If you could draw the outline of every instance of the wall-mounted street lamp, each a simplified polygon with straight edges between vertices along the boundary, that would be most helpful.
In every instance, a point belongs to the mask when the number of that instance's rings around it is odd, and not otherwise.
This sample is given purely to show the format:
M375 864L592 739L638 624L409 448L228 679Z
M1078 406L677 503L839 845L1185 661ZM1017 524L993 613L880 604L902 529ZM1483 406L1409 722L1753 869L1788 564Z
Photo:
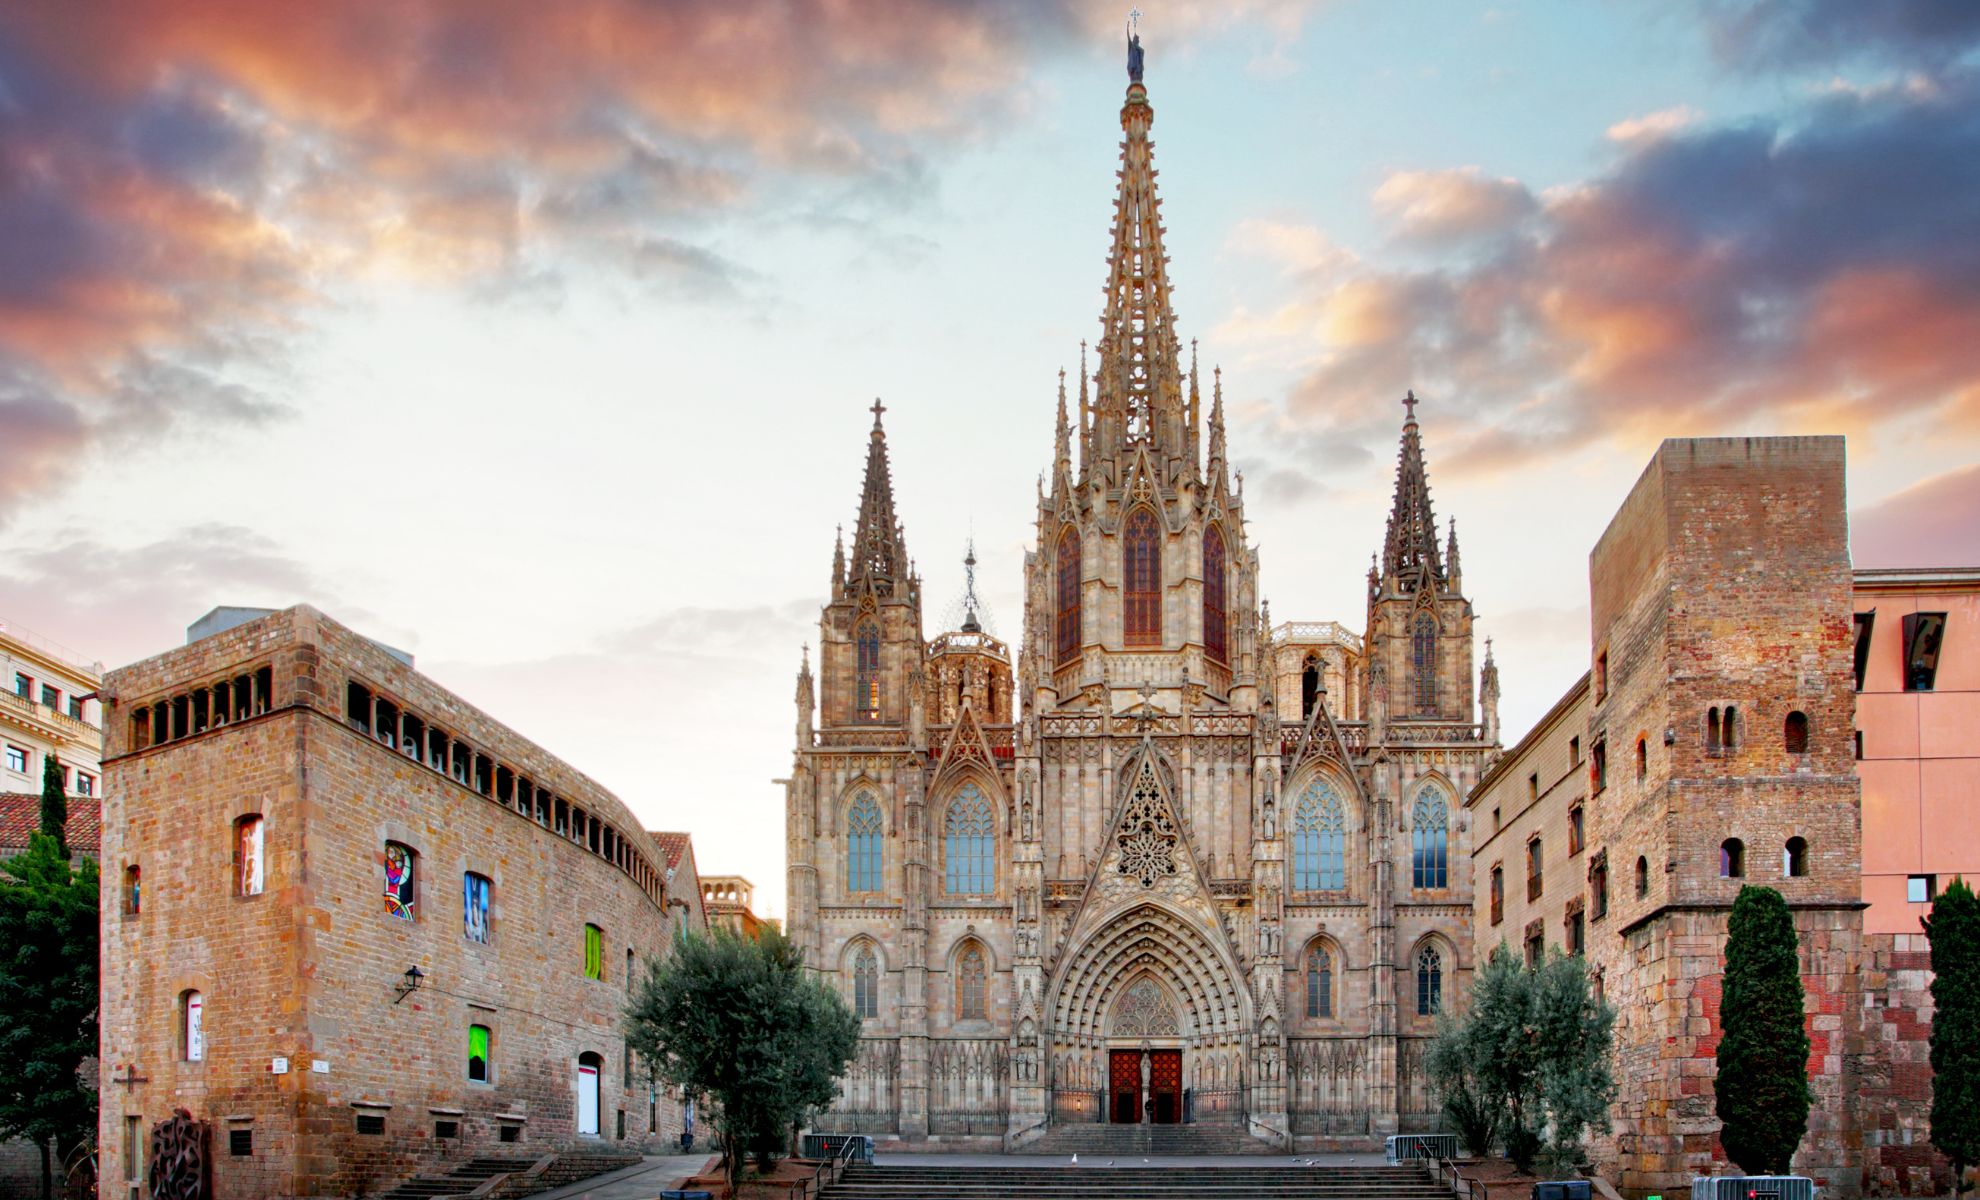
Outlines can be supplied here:
M399 1003L414 992L420 989L425 973L415 964L405 972L400 983L396 985L396 997L394 1003Z

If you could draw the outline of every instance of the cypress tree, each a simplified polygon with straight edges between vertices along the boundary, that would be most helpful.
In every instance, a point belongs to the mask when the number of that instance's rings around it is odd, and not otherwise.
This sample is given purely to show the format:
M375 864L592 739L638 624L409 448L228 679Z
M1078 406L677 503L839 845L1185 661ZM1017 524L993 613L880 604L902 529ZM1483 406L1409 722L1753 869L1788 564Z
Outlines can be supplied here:
M1958 877L1935 901L1925 925L1931 948L1932 992L1935 1009L1930 1042L1931 1064L1934 1072L1931 1117L1931 1140L1953 1165L1955 1197L1963 1191L1965 1170L1980 1160L1980 898Z
M40 831L54 839L63 857L69 854L66 839L67 804L58 763L54 753L44 754L43 786L40 811Z
M1729 1157L1749 1175L1789 1174L1791 1158L1805 1132L1812 1097L1806 1075L1811 1046L1805 1026L1796 932L1785 900L1775 889L1748 885L1738 894L1730 918L1721 1008L1722 1035L1717 1048L1716 1113L1723 1125L1719 1137Z

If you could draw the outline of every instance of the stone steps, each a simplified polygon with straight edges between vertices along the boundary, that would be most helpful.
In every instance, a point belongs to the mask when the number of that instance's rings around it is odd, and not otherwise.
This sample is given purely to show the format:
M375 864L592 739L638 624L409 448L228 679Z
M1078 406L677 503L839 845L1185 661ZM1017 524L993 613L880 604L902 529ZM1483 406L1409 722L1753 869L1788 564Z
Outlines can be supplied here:
M1427 1172L1416 1166L1356 1167L1325 1165L1242 1166L1148 1165L1122 1163L1112 1168L1082 1154L1080 1165L970 1167L855 1165L822 1193L821 1200L929 1200L934 1197L986 1200L1014 1196L1052 1200L1361 1200L1450 1200Z
M1279 1152L1278 1148L1252 1136L1236 1125L1079 1125L1056 1125L1020 1151L1025 1154L1048 1155L1073 1153L1159 1156L1268 1154Z
M546 1168L532 1176L526 1176L537 1159L475 1158L458 1164L447 1174L424 1175L404 1182L383 1195L380 1200L436 1200L467 1195L498 1175L508 1174L510 1178L491 1192L491 1200L507 1200L557 1188L643 1162L639 1153L575 1151L557 1155Z

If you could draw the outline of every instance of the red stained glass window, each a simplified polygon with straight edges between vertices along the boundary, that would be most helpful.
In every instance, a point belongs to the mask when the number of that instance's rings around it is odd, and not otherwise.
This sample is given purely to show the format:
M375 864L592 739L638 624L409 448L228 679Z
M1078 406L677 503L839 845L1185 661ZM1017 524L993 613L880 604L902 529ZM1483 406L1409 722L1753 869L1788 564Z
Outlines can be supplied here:
M1055 651L1057 664L1065 664L1078 656L1082 639L1081 618L1081 544L1077 529L1068 527L1060 535L1056 552L1057 598L1055 633Z
M1203 604L1204 642L1206 653L1218 662L1228 662L1228 623L1226 601L1226 551L1224 539L1219 529L1213 526L1206 531L1203 542Z
M1124 536L1125 600L1125 641L1129 646L1161 645L1162 625L1161 592L1160 536L1156 517L1150 509L1140 507L1127 520Z

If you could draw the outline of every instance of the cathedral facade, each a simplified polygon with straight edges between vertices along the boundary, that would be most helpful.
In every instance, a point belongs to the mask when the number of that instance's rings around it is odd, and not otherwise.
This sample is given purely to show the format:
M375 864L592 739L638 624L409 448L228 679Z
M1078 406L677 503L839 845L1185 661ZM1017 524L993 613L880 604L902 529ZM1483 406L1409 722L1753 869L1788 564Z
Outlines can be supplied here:
M1283 1148L1430 1127L1437 1117L1422 1058L1444 999L1460 995L1471 967L1471 832L1462 802L1497 746L1496 677L1489 653L1478 671L1455 531L1439 536L1411 399L1402 426L1393 510L1370 569L1361 632L1330 621L1271 624L1240 485L1232 487L1220 376L1212 373L1205 412L1193 345L1186 366L1173 312L1149 134L1153 114L1132 47L1101 339L1070 400L1062 373L1049 481L1037 498L1037 544L1025 554L1023 631L1014 648L983 631L974 615L930 638L891 485L881 405L875 404L855 536L834 553L815 676L808 658L798 677L795 757L786 797L791 934L862 1019L862 1046L820 1128L918 1140L970 1137L1031 1146L1060 1126L1101 1123L1221 1123Z

